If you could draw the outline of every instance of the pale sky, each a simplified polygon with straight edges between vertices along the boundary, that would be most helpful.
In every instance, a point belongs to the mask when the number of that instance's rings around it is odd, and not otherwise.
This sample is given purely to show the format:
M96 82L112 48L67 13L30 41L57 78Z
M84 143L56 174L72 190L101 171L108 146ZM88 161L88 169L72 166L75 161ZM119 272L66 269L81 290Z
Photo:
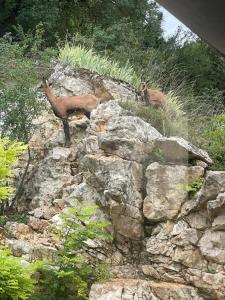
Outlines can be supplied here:
M183 28L181 29L188 30L188 28L176 18L170 13L165 9L162 6L161 9L163 13L163 25L164 33L165 37L168 37L172 35L177 31L178 27L179 26Z

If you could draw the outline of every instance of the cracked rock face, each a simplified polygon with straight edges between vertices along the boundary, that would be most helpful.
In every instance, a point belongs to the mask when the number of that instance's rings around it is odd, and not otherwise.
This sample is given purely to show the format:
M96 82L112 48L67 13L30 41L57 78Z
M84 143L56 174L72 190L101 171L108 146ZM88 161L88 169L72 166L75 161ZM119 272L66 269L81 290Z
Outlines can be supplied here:
M178 165L169 166L167 165L161 165L158 163L154 163L150 165L146 168L147 187L146 185L147 196L144 200L143 209L144 216L149 220L155 222L167 219L172 219L176 217L180 210L182 205L188 197L188 193L186 187L203 176L204 174L204 168L196 166L189 167Z
M207 171L203 169L206 165L198 162L212 163L209 157L204 151L193 146L181 138L165 138L153 127L136 116L132 116L118 104L117 100L126 99L134 100L138 98L134 89L124 82L118 82L110 78L102 78L106 86L116 99L100 105L91 114L90 120L80 115L70 116L71 148L65 148L62 124L51 112L45 112L33 121L35 129L29 144L32 158L25 181L23 195L16 204L17 211L26 214L27 224L20 222L8 222L2 230L2 242L10 248L16 256L21 256L28 260L45 257L54 258L60 242L49 229L53 226L59 226L61 222L60 213L75 204L72 199L76 198L81 202L85 199L99 206L96 215L96 219L103 217L111 222L110 230L114 241L92 247L92 253L99 259L111 265L111 273L117 279L101 284L96 284L91 288L90 300L137 300L142 299L179 300L206 299L225 300L225 206L224 202L225 182L225 172ZM73 95L93 92L90 79L93 74L86 70L76 70L58 65L49 79L56 94ZM26 154L14 172L17 179L22 176L26 160ZM155 149L159 149L164 162L156 161L154 153ZM199 187L199 191L191 189L200 177L204 183ZM101 246L101 252L96 250Z
M182 299L193 300L203 300L203 298L197 294L194 288L183 285L175 284L161 283L157 283L152 281L134 280L117 280L104 284L97 284L93 285L90 294L90 300L171 300L169 299L178 300Z

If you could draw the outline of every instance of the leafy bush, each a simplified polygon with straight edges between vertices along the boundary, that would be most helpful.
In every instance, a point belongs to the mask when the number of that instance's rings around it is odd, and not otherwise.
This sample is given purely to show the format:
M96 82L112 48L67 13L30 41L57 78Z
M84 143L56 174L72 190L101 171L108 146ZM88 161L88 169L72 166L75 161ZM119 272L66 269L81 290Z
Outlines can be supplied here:
M219 115L213 118L212 119L207 130L205 130L204 135L204 136L208 143L207 149L214 162L213 167L213 169L220 170L225 170L225 115L223 114L224 115Z
M90 71L94 71L102 75L107 75L113 77L117 79L126 81L136 86L137 86L140 80L134 71L133 67L127 62L122 68L118 62L112 61L108 58L97 54L91 49L86 49L80 46L73 47L66 44L64 48L60 49L59 58L61 61L63 63L83 68L89 69Z
M32 270L26 265L22 263L19 259L12 256L9 250L0 250L0 298L3 300L17 300L28 299L31 294L32 294L34 286L34 281L31 277Z
M10 171L10 167L15 165L17 161L19 155L26 149L26 145L23 144L19 142L13 142L11 141L7 138L2 138L4 139L0 139L0 202L8 198L8 196L12 193L13 189L11 187L7 186L7 179L12 176L12 172Z
M40 278L37 291L31 298L31 300L36 300L40 299L45 300L67 300L68 298L72 299L81 300L88 299L88 290L91 283L96 279L100 279L106 275L103 269L94 261L90 261L88 246L88 242L96 240L99 241L111 237L106 233L105 228L108 224L107 222L100 220L95 220L94 215L96 211L97 207L92 205L87 201L80 203L76 200L73 207L67 208L67 213L62 216L63 223L61 229L56 231L63 242L63 247L57 252L58 260L53 268L41 268L38 270L40 273ZM104 269L108 271L108 270L104 264Z
M0 120L0 132L1 136L9 136L14 139L16 138L26 142L29 140L32 127L31 121L40 113L41 109L46 108L45 104L38 100L35 88L39 80L46 72L46 68L38 65L40 64L44 66L48 64L50 57L55 53L50 49L46 49L46 51L40 52L38 56L39 61L36 61L28 55L36 55L38 43L32 46L30 40L25 36L23 41L17 43L13 42L10 35L7 35L0 39ZM25 53L29 49L31 53Z

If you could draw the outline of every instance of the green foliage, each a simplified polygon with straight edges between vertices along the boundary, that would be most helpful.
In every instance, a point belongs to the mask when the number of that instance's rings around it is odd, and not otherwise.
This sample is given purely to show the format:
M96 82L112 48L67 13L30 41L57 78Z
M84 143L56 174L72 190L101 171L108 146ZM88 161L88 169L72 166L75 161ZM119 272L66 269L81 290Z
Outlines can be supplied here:
M216 274L218 272L214 269L210 268L208 268L207 272L211 274Z
M3 300L16 300L29 299L29 296L32 294L34 286L34 281L31 277L32 272L30 268L19 260L11 255L10 251L4 250L0 250L0 298Z
M21 223L25 224L28 224L29 222L29 217L24 213L14 213L11 215L7 215L8 221L13 222Z
M0 216L0 227L4 227L4 226L8 221L11 222L16 222L21 223L28 224L29 220L28 216L26 214L20 213L12 213L14 214L9 214Z
M156 45L162 34L161 22L162 18L162 14L155 2L144 0L124 0L120 1L88 0L84 1L50 0L48 2L41 0L23 0L19 1L9 0L3 0L3 3L0 15L0 21L2 32L11 31L14 25L19 24L24 28L25 32L32 31L41 21L45 32L44 36L47 41L48 45L54 43L59 35L62 39L67 34L73 34L78 32L90 38L95 35L96 28L101 29L102 34L96 36L96 42L99 38L99 46L104 50L108 40L110 49L115 50L115 47L120 46L127 34L127 30L123 33L124 24L130 24L129 27L132 28L134 39L142 40L141 47L145 45ZM119 29L116 31L116 26ZM120 39L117 38L121 35Z
M41 275L37 292L32 296L31 300L45 299L48 300L67 300L70 294L71 299L81 300L88 299L88 290L91 283L95 280L99 280L107 277L104 270L108 270L105 265L103 266L97 264L88 258L88 241L98 241L110 238L110 235L106 233L105 228L108 224L107 222L100 220L95 220L94 214L95 214L97 207L92 205L87 201L80 203L76 200L75 200L72 207L68 208L67 213L62 216L63 224L60 230L57 230L57 233L63 242L63 246L61 250L58 251L58 259L55 268L41 268L38 270Z
M188 184L178 184L177 188L181 190L182 190L186 191L189 195L193 195L194 194L198 191L199 191L203 184L204 180L204 178L203 177L199 177L199 178L195 180Z
M80 46L75 47L71 47L67 44L64 48L60 50L59 58L64 64L68 64L74 66L87 69L98 73L102 75L105 75L113 77L117 79L126 81L136 86L137 86L140 81L138 77L135 73L132 66L127 62L122 68L117 62L111 61L107 57L98 55L91 49L88 50Z
M7 199L9 196L13 191L13 189L9 186L7 186L7 180L8 178L13 176L12 171L11 173L10 167L15 165L17 162L19 155L25 150L27 146L22 143L14 141L14 142L9 140L8 138L2 138L4 139L0 139L0 202Z
M0 124L2 136L8 136L27 142L30 136L32 127L31 123L33 118L39 113L42 108L45 108L45 103L41 103L37 98L37 94L34 88L38 81L39 76L41 77L44 73L36 71L38 67L32 59L25 56L25 51L27 51L27 46L26 41L23 41L23 45L18 43L13 43L10 35L0 38L0 113L1 119ZM40 60L45 63L48 59L49 55L46 51L40 55ZM32 51L35 51L35 45L33 45Z
M213 169L218 170L225 170L225 115L219 115L215 117L214 117L209 124L208 128L204 131L204 136L208 143L207 149L214 162L213 167Z

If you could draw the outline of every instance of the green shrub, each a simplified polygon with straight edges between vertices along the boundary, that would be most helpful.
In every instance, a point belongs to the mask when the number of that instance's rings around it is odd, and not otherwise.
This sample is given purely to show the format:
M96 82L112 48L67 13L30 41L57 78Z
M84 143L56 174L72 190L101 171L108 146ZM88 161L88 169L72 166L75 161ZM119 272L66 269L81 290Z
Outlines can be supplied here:
M205 139L206 139L208 144L207 149L214 162L213 166L213 169L218 170L225 170L225 115L219 115L215 117L214 117L209 124L209 128L205 130L204 135Z
M13 176L12 171L11 173L10 167L14 166L16 163L19 155L25 150L27 146L19 142L11 141L7 138L2 138L4 139L0 139L0 203L4 200L6 200L13 191L13 189L9 186L7 186L7 180L8 178Z
M108 224L107 222L100 220L95 220L94 215L98 206L91 205L87 200L82 203L75 200L73 206L69 208L66 214L62 215L63 224L60 230L56 230L63 243L63 247L57 252L58 261L54 263L55 267L47 268L40 267L37 271L41 274L36 293L32 295L31 300L63 300L72 299L81 300L88 299L88 292L90 285L93 281L102 279L107 277L104 271L108 270L104 264L104 268L95 261L90 261L90 256L88 259L88 247L87 242L91 240L104 240L110 238L109 234L106 233L105 228Z
M32 270L26 265L22 263L19 259L12 256L9 250L0 250L0 299L5 300L16 300L29 299L29 296L32 294L34 286L34 281L31 277Z
M49 73L49 71L46 67L49 62L51 57L54 56L55 51L49 48L42 52L37 49L40 42L33 44L34 40L29 40L27 36L25 36L23 41L14 43L10 35L7 35L0 39L0 132L1 136L9 136L14 139L18 139L25 142L29 141L32 127L32 120L39 114L41 110L46 108L44 101L38 100L37 93L35 87L41 77ZM36 57L32 57L33 54Z
M99 73L99 74L114 77L115 79L122 80L126 81L136 86L138 85L140 80L134 71L133 67L127 62L124 66L120 66L118 62L112 61L107 57L101 56L97 54L91 49L86 49L80 46L69 46L67 43L64 48L60 49L59 58L62 63L67 64L78 67L83 68Z

